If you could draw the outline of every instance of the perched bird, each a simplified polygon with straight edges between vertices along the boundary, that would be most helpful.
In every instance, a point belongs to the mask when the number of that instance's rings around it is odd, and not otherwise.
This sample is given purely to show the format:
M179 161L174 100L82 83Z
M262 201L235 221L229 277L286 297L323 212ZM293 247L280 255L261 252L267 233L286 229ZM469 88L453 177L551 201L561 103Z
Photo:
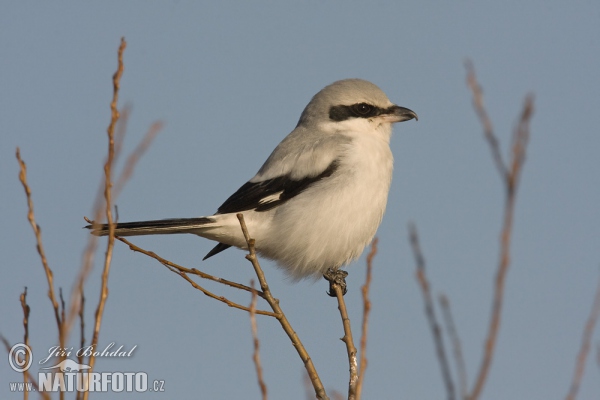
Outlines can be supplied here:
M393 123L417 119L417 114L409 109L393 104L377 86L367 81L358 79L346 79L329 84L314 96L303 111L296 127L274 150L255 176L243 185L220 206L213 216L118 223L115 230L117 236L189 233L219 242L207 255L206 259L230 247L247 248L236 214L242 212L250 234L256 241L255 248L260 255L273 260L294 280L320 277L330 269L335 271L358 257L373 238L384 214L392 176L393 158L389 145ZM92 230L92 234L100 236L109 234L107 225L92 224L86 227Z

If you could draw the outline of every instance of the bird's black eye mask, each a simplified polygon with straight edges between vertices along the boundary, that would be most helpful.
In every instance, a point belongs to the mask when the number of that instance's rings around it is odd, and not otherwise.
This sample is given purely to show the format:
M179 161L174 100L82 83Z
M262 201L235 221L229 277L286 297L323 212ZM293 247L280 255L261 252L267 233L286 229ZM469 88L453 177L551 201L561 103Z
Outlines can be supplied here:
M329 110L329 119L335 121L343 121L352 118L372 118L390 112L390 110L377 107L367 103L358 103L351 105L342 105L332 106Z

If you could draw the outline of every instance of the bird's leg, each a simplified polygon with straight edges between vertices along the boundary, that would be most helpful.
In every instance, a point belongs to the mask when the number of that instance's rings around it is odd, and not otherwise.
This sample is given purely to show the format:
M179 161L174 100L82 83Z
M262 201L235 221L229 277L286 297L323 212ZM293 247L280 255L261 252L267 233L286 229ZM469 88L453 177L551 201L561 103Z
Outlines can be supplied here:
M347 292L347 286L345 278L349 273L345 271L340 269L329 268L323 276L329 283L329 290L327 294L332 297L336 297L335 290L333 289L333 285L339 285L342 290L344 296Z

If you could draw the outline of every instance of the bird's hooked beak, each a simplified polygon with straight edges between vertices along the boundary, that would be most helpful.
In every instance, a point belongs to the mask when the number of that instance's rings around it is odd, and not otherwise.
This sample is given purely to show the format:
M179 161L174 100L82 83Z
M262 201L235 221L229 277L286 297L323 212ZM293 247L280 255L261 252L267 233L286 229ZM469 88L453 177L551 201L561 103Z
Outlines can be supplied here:
M386 122L391 122L391 123L407 121L413 119L418 120L417 114L413 111L407 108L401 107L396 105L392 105L394 106L389 107L384 114L380 115Z

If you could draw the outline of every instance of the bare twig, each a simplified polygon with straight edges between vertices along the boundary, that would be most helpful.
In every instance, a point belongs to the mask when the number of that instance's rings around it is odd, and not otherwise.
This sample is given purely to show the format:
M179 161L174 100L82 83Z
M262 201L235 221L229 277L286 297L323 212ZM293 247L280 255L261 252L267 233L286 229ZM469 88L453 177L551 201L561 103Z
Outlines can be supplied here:
M466 399L468 395L467 390L467 377L466 368L462 352L462 348L459 336L454 323L448 298L443 294L439 296L440 307L442 308L442 313L449 337L453 346L453 351L458 379L459 391L461 399Z
M517 126L513 133L512 142L511 159L508 167L504 164L499 154L498 142L492 130L483 105L481 90L477 82L472 65L467 65L469 85L472 89L476 111L482 121L485 136L488 140L493 153L495 162L505 187L505 203L503 223L500 241L500 253L494 288L494 295L490 321L482 361L472 390L469 396L470 400L478 399L486 381L493 357L497 336L499 331L504 292L504 285L510 262L510 243L518 183L524 162L529 135L529 125L533 111L533 98L530 94L525 98L525 103ZM487 117L481 118L482 113Z
M167 260L159 256L155 253L141 248L133 244L127 240L121 237L116 237L116 239L128 245L131 250L139 252L157 260L171 271L177 274L186 280L195 288L199 290L207 296L224 303L231 307L250 312L249 308L231 301L223 296L219 296L207 290L189 278L188 273L199 277L252 293L254 291L251 287L234 282L218 277L213 276L193 268L189 269ZM256 314L271 316L276 317L275 313L261 310L255 310ZM264 294L257 290L257 295L264 298Z
M27 170L25 162L21 159L19 147L16 151L16 156L20 166L19 180L21 181L26 194L28 209L27 217L33 229L36 238L37 248L46 276L48 284L48 295L52 304L53 309L58 331L59 343L62 348L64 348L65 344L63 325L63 321L61 320L59 306L55 294L53 280L53 273L48 264L42 242L41 229L35 220L33 201L31 197L31 191L27 181Z
M507 168L503 160L498 140L497 139L493 132L493 127L484 105L483 98L483 92L481 87L477 81L473 64L469 59L465 63L465 67L467 70L467 82L473 94L473 105L483 127L485 137L489 144L496 167L501 176L506 178L508 174Z
M89 235L88 242L82 256L82 266L72 292L69 310L65 325L65 330L67 337L77 313L80 302L80 294L92 268L93 256L96 252L98 237L94 235ZM162 122L155 122L151 126L141 141L128 158L113 190L113 198L117 198L127 181L131 176L136 165L162 127ZM130 108L126 107L121 111L115 134L115 147L113 161L113 165L118 157L125 133L126 121L130 112ZM105 200L103 196L103 191L99 189L98 195L94 204L93 211L94 216L92 220L88 220L89 223L93 224L101 218L102 213L105 209L104 204ZM118 219L118 210L115 204L116 221Z
M361 288L363 300L363 317L360 344L360 361L358 373L358 382L356 386L356 399L359 400L361 399L365 372L368 364L366 356L366 350L368 331L368 323L371 307L371 302L369 296L369 291L372 279L372 274L373 260L378 250L378 238L375 238L372 243L370 252L367 256L367 267L365 283Z
M162 122L154 122L142 140L129 156L125 164L125 166L114 187L113 193L115 198L119 196L125 184L129 179L133 173L135 166L147 150L156 136L162 128Z
M251 263L257 276L264 298L269 304L276 315L276 318L292 342L299 355L303 362L310 379L313 385L317 398L321 400L327 400L329 399L317 372L311 359L296 333L293 329L279 305L279 300L274 298L270 290L263 272L257 258L254 245L255 241L249 234L242 214L238 212L237 217L240 222L241 228L247 244L249 253L246 257Z
M42 397L43 398L48 400L50 399L50 395L46 392L40 392L38 383L28 370L23 373L26 374L28 378L25 382L29 381L32 385L36 392L38 392ZM7 352L10 353L11 349L11 345L7 339L2 335L0 333L0 341L2 341L4 345Z
M94 329L91 344L91 349L97 346L104 309L108 295L108 278L111 264L114 245L115 228L112 215L112 169L114 158L114 135L115 127L119 118L119 112L117 107L120 82L124 69L123 58L123 53L126 47L126 41L122 37L118 53L118 66L117 70L113 76L113 98L110 105L111 111L111 121L107 129L108 143L108 156L104 167L105 175L105 188L104 192L106 211L106 218L109 229L107 248L105 255L99 303L95 313ZM89 358L90 373L93 370L95 363L95 356L93 351ZM84 400L88 400L89 392L85 391Z
M25 287L24 292L20 296L20 301L23 311L23 315L24 339L23 343L27 346L30 346L29 339L29 320L30 308L26 301L27 297L27 287ZM27 386L28 379L28 375L27 371L23 371L24 386ZM25 357L25 365L28 365L31 354L28 352L26 352ZM28 392L26 389L24 392L24 400L28 400Z
M82 286L79 292L80 296L79 308L80 330L80 349L85 347L85 321L84 317L85 303L85 298L83 288ZM78 363L83 365L84 361L84 356L83 352L78 352L77 355ZM77 391L76 400L82 399L84 395L82 391Z
M595 295L595 299L582 336L581 347L577 358L576 365L570 389L566 397L566 400L575 400L577 396L582 379L584 374L587 355L589 354L591 347L591 341L596 323L600 317L600 280L599 280Z
M263 400L267 400L267 387L264 381L263 376L263 372L260 357L260 345L258 337L257 328L256 316L257 292L254 288L254 282L252 279L251 284L252 290L252 297L250 307L250 314L251 328L253 339L253 345L254 349L253 356L253 360L257 374L257 377Z
M338 302L338 306L343 324L344 332L344 336L340 339L345 343L349 362L349 377L348 400L356 400L356 392L359 376L358 378L358 373L357 350L354 344L351 328L351 325L346 306L342 287L334 281L331 281L330 286L330 290L333 290L336 296Z
M416 276L422 292L427 318L433 335L436 351L447 393L447 398L451 400L455 398L455 387L452 379L450 367L447 358L440 327L435 314L434 304L429 285L425 272L426 264L420 246L416 225L412 224L409 227L410 240L417 267Z
M93 256L95 255L99 238L94 235L88 235L88 241L83 253L80 271L72 290L70 304L65 325L65 333L68 339L72 325L79 311L80 300L84 285L93 267ZM131 107L127 104L120 113L118 122L115 127L113 165L119 157L125 137L128 119L131 112ZM93 221L99 221L105 208L105 200L104 196L105 180L101 179L98 188L93 207Z

